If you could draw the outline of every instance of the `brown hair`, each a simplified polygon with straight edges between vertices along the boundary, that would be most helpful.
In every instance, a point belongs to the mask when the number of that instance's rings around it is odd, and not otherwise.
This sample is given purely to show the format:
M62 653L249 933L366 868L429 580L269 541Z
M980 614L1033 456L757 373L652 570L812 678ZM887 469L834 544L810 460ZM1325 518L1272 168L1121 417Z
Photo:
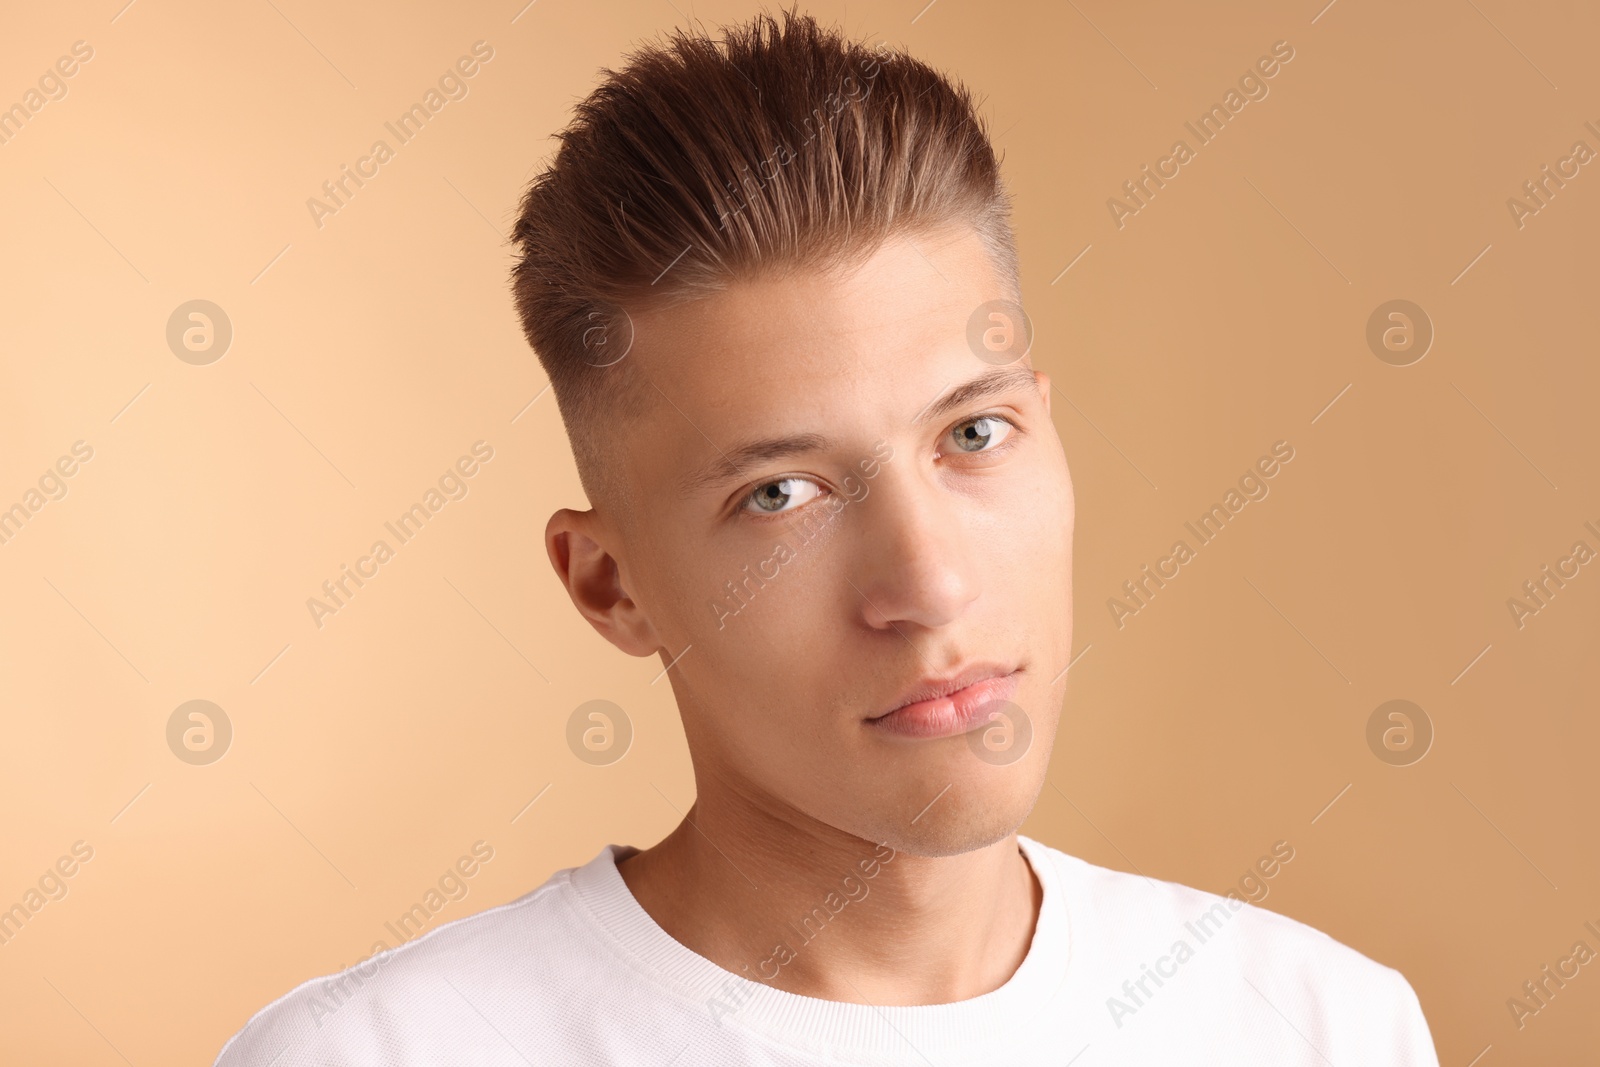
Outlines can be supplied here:
M888 48L849 41L788 9L781 26L766 13L726 29L720 46L702 33L674 29L670 41L634 52L621 72L605 69L602 83L577 108L551 165L529 184L513 234L521 255L512 272L512 289L525 334L549 376L591 506L616 499L604 448L606 427L640 412L653 385L625 357L633 332L627 311L674 304L716 293L736 278L808 268L840 271L867 259L890 233L910 235L964 220L977 229L1012 300L1020 301L1019 269L1010 220L1011 203L992 146L967 90L925 64Z

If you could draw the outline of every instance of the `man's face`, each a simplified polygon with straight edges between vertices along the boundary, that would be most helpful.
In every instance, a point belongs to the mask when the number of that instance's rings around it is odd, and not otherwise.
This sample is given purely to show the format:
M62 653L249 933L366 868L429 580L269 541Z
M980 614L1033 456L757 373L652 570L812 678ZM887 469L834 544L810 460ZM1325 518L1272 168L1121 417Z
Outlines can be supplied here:
M1075 499L1064 452L1049 415L1049 379L1007 355L980 357L967 338L975 310L1006 295L975 231L965 226L911 239L893 238L857 272L839 279L814 271L778 281L743 282L715 297L634 317L633 371L649 378L647 417L617 429L616 447L634 512L626 538L606 517L621 583L673 664L669 672L702 789L725 788L787 820L797 812L854 835L921 855L953 855L1000 840L1021 825L1042 786L1063 700L1071 645L1071 556ZM1014 670L1000 718L945 736L911 737L866 720L905 703L911 690L977 664ZM951 406L939 404L963 385L1003 377L1001 390ZM747 443L793 438L780 455L740 452Z

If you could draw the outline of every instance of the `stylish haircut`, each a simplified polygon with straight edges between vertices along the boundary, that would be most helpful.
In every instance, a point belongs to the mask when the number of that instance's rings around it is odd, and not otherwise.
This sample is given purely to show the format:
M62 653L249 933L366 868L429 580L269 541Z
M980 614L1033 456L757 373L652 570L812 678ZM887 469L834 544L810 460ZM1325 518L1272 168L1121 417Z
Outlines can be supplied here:
M887 48L849 41L790 9L781 24L766 13L725 29L720 45L702 32L674 29L669 40L631 53L622 71L604 70L602 82L577 108L550 166L530 182L512 237L519 254L511 283L524 332L549 377L591 506L621 504L610 454L618 422L638 415L657 386L625 355L634 340L630 310L657 308L711 295L739 279L780 276L802 268L840 273L863 262L891 235L912 236L963 221L976 229L1006 290L995 295L1020 302L1018 258L1010 222L1011 200L985 127L966 89L923 63Z

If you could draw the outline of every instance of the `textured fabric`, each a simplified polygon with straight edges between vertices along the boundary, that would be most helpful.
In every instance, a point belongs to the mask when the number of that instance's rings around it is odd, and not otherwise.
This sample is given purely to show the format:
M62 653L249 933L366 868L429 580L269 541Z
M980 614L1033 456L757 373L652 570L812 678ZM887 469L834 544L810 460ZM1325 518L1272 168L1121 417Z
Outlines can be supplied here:
M217 1067L325 1067L348 1064L590 1065L967 1067L971 1065L1248 1064L1314 1067L1439 1064L1419 1002L1404 977L1304 924L1228 897L1102 868L1020 835L1021 848L1044 888L1041 911L1027 956L1006 985L976 998L942 1005L878 1007L798 996L727 972L674 940L637 904L615 866L636 849L609 844L584 866L565 869L517 901L449 923L344 972L304 983L259 1012L222 1048Z

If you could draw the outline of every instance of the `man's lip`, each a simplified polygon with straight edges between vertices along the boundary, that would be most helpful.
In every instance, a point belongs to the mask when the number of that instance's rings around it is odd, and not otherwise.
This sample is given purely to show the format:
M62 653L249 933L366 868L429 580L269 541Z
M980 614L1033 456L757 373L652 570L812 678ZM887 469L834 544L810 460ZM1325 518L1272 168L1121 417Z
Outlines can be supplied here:
M940 739L968 733L983 728L1008 707L1017 690L1023 669L1019 667L1008 672L992 671L952 692L912 702L865 721L870 728L883 734L914 740Z
M879 719L909 705L946 696L988 679L1007 676L1020 669L1020 665L1008 665L989 662L971 665L954 674L940 678L932 677L923 679L904 692L893 706L867 717L868 721Z

